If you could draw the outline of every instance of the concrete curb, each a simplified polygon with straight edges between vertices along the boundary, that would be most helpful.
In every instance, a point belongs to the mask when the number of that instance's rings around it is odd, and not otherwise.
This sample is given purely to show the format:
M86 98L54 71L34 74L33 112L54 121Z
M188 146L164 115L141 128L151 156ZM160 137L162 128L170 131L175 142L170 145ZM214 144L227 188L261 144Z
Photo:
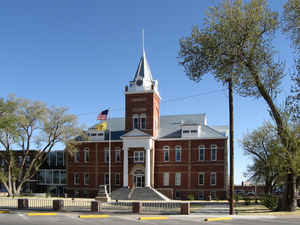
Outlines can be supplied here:
M169 218L167 217L140 217L137 219L142 220L165 220Z
M207 222L214 221L221 221L228 220L232 220L232 217L217 217L215 218L206 218L203 220Z

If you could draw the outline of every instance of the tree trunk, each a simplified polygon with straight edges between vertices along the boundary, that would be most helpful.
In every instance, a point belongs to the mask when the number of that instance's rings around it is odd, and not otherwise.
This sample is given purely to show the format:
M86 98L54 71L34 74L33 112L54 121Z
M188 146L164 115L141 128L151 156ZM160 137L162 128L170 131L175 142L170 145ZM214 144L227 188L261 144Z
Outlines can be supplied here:
M284 184L284 188L281 201L280 208L281 211L296 211L297 204L297 200L296 189L297 191L296 184L296 176L292 173L287 174L286 183Z
M233 95L232 80L231 77L228 81L229 85L229 105L230 123L230 209L229 214L232 215L234 214L234 135L233 128L234 124L233 117Z

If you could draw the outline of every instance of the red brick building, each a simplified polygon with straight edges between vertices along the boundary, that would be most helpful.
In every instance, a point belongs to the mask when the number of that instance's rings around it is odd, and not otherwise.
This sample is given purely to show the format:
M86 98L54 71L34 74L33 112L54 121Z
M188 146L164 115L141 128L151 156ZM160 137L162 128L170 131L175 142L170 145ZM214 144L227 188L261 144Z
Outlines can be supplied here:
M133 80L125 88L125 99L126 103L125 118L113 118L108 121L108 128L105 132L97 130L96 125L88 129L88 140L78 141L79 150L73 157L69 157L67 166L68 182L68 191L70 195L79 196L95 196L98 190L98 185L111 183L112 195L117 190L124 190L130 197L132 190L146 188L155 192L159 191L170 198L181 199L191 198L200 199L206 199L210 194L212 198L225 199L227 186L227 126L208 126L205 114L176 115L160 116L160 95L158 89L158 81L153 79L146 57L144 51ZM109 173L109 160L111 164L111 173Z

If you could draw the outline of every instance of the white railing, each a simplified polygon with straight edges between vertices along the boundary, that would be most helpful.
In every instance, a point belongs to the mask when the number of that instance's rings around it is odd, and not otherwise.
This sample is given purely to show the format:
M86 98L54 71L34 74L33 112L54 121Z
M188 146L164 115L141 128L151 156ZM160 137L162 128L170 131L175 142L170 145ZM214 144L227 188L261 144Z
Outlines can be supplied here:
M17 208L18 206L18 199L14 199L5 197L4 198L0 198L0 208L5 208L3 209L10 208Z
M49 199L28 199L28 206L29 208L40 209L52 209L53 207L53 200Z

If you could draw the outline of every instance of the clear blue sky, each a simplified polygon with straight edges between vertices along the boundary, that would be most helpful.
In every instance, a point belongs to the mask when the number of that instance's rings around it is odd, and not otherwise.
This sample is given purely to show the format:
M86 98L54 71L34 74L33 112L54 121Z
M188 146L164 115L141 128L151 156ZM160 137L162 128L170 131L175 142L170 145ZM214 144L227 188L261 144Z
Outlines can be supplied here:
M0 9L0 73L1 81L0 96L5 97L12 93L19 97L43 101L50 105L63 106L69 107L70 113L79 114L79 122L88 126L93 125L96 121L96 112L109 107L113 108L112 117L124 116L124 87L134 76L142 50L141 29L145 29L145 49L153 77L159 81L159 89L162 97L161 110L161 115L174 114L185 114L206 113L208 118L208 125L223 125L228 124L228 105L227 90L208 76L198 84L187 79L182 67L178 65L179 38L189 35L193 25L201 25L207 9L215 1L183 0L143 1L107 1L91 0L87 1L77 0L68 1L54 0L50 1L28 0L26 1L2 1ZM240 183L244 179L243 174L251 160L244 155L238 141L245 133L261 125L265 120L269 120L266 104L261 100L235 96L234 101L236 167L235 168L235 183ZM281 59L285 60L287 69L293 69L293 54L289 41L279 33L274 43ZM280 11L285 1L281 0L270 1L272 9ZM288 80L284 80L281 86L283 97L288 94L290 88ZM199 96L176 101L167 100L200 94Z

